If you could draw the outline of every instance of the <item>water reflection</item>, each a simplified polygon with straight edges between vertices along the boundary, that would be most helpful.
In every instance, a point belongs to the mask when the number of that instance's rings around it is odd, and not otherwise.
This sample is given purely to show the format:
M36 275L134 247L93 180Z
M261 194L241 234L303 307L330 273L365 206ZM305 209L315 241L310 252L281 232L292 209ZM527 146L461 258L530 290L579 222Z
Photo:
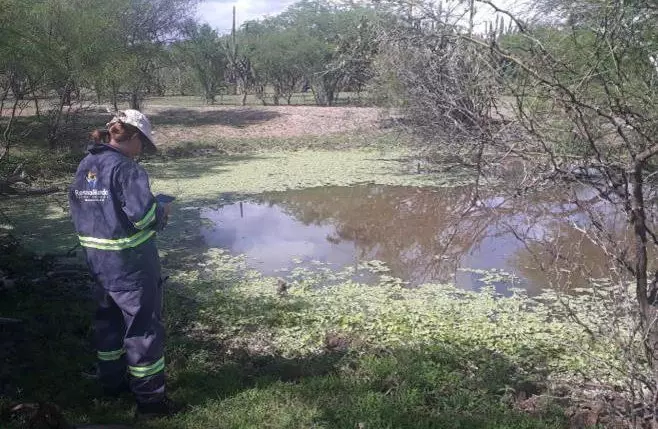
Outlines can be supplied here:
M315 188L262 195L258 200L225 206L217 210L207 209L201 213L213 225L202 230L207 245L226 248L237 254L245 254L252 265L266 274L274 274L279 269L292 267L296 258L306 262L317 260L339 267L374 259L383 261L392 269L392 274L413 284L454 281L461 287L471 289L480 287L480 274L462 269L502 269L521 278L519 285L534 293L549 285L582 286L588 277L602 277L609 274L608 260L602 250L591 242L578 228L590 222L589 211L614 224L623 224L592 195L589 203L577 206L554 192L541 194L524 203L498 197L475 200L471 188L424 189L380 186ZM586 201L589 195L579 195Z

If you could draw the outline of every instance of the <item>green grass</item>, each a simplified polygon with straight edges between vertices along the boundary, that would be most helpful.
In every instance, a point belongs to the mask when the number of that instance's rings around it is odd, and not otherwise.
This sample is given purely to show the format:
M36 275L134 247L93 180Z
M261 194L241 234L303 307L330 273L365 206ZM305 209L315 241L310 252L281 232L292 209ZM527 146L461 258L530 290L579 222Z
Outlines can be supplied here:
M203 141L184 141L174 145L162 148L160 152L163 156L177 158L196 157L204 151L210 154L231 155L261 153L266 153L274 151L289 151L312 150L328 151L359 149L390 151L395 149L406 150L406 137L396 133L379 133L375 132L367 133L344 133L319 136L301 136L285 138L276 137L264 138L250 138L230 139L219 137L210 137Z
M192 410L181 416L144 427L173 428L352 428L360 425L377 428L561 428L565 422L559 407L547 400L539 415L531 416L512 410L513 393L541 375L532 371L538 364L491 343L498 335L514 325L528 333L547 321L517 311L524 298L493 300L486 294L467 294L467 300L450 287L431 288L418 293L383 284L369 287L347 283L325 290L310 287L319 279L311 276L291 289L289 298L276 296L273 279L243 273L240 258L214 252L198 256L211 271L181 263L172 268L176 274L168 291L165 309L169 337L167 351L169 382L174 398L192 404ZM22 359L5 367L13 385L22 387L10 400L54 402L62 406L68 419L77 423L130 423L132 407L129 398L111 401L96 399L98 387L80 377L78 372L94 361L88 341L92 304L77 284L53 283L41 286L24 286L4 296L0 303L0 315L29 318L18 349ZM551 348L537 343L526 343L534 359L551 359ZM514 317L505 325L497 326L485 317L493 308ZM458 305L469 304L460 312ZM510 339L508 345L520 342Z

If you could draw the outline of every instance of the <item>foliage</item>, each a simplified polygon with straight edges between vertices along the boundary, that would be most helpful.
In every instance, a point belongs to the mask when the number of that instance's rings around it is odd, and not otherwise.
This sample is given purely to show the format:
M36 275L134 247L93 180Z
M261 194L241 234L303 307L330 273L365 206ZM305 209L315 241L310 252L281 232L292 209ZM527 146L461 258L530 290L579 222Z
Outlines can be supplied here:
M230 339L237 333L242 347L266 354L280 354L291 358L319 352L323 348L326 334L334 330L343 334L352 341L388 348L409 347L446 342L475 346L529 360L514 362L523 366L539 363L539 356L532 356L532 350L543 356L554 356L557 360L540 363L553 369L569 367L571 358L561 350L583 344L584 336L558 320L552 320L546 308L532 303L522 294L505 297L497 296L490 288L480 292L469 292L443 285L429 285L410 289L384 283L377 286L367 286L346 280L352 272L330 273L334 278L328 279L308 271L297 272L298 280L291 284L288 298L277 298L275 285L268 279L260 280L252 275L238 285L228 279L230 290L221 287L228 282L224 276L226 264L239 267L239 262L220 251L211 250L199 273L186 271L173 278L177 282L196 285L191 288L209 300L209 312L201 312L203 321L218 330L217 338L231 347ZM251 308L253 316L231 319L231 314L245 314L257 299L270 309L268 319L263 319L264 312ZM344 280L337 285L325 286L328 280L337 281L341 276ZM519 347L527 348L528 356L521 354ZM455 332L454 326L462 327Z
M276 106L282 96L289 104L293 93L300 89L303 74L298 65L303 55L298 45L304 41L294 32L290 30L263 33L254 28L261 24L253 23L245 27L244 34L245 44L249 50L248 55L251 59L257 77L261 85L271 84L274 91L273 102Z
M377 48L375 41L373 27L377 17L371 10L357 7L342 8L321 0L305 0L292 5L281 15L258 22L251 22L244 25L243 33L251 47L252 61L263 85L272 84L275 88L275 103L280 95L289 96L302 80L312 89L318 105L332 105L339 90L353 88L360 91L371 76L370 65Z
M104 71L106 75L106 81L112 93L112 100L115 107L117 93L121 90L128 90L130 94L130 106L138 109L145 91L151 86L157 71L162 65L163 48L164 44L170 42L182 33L186 24L194 12L195 0L116 0L122 3L117 10L126 10L123 15L114 15L112 23L116 34L115 42L117 46L116 55L112 57L112 61L108 62Z
M429 23L420 25L413 17L400 17L387 23L378 33L380 51L377 60L377 81L388 105L400 108L399 112L403 117L397 122L418 137L422 147L444 151L464 164L477 167L483 151L483 142L496 131L488 126L489 118L496 108L501 92L501 85L497 78L499 66L490 60L490 53L459 39L460 29L458 25L461 15L454 15L452 10L437 9L432 2L420 2Z
M100 93L108 91L114 104L119 90L143 91L157 65L160 53L160 44L177 33L181 24L191 11L192 0L168 0L146 1L113 0L101 3L84 0L69 1L49 0L38 2L11 1L7 0L10 13L7 22L2 31L10 37L3 37L0 49L6 52L0 73L5 75L13 70L20 71L20 75L13 77L25 88L16 97L48 95L50 91L57 91L64 97L61 104L70 104L71 91L77 93L83 88L94 88ZM136 98L131 101L138 103L139 94L133 94Z
M186 63L192 67L195 71L199 82L201 83L207 103L214 104L216 96L224 83L224 74L228 63L227 54L216 31L212 30L207 24L200 26L191 22L187 27L186 31L187 39L177 43L172 47L177 56L184 58Z

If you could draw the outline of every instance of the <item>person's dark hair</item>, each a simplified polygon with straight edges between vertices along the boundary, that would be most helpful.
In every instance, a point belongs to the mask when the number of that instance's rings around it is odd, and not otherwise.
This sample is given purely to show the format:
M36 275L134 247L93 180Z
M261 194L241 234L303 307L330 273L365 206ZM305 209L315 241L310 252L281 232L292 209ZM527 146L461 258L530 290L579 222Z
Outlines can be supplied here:
M111 139L117 142L121 142L129 140L134 134L138 134L142 139L142 134L137 127L127 124L120 122L116 122L110 125L109 132Z
M110 134L108 130L104 129L96 129L90 133L89 137L93 142L98 144L101 143L108 143L110 139Z

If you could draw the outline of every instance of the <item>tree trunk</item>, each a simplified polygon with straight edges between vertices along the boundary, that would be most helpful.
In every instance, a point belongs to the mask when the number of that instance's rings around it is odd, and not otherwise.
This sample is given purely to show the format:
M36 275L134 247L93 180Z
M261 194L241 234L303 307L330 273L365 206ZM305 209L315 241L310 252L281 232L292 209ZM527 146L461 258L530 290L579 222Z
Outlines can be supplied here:
M133 90L131 94L131 98L130 107L131 109L140 110L140 100L139 91L135 89L136 90Z
M215 89L211 83L207 82L206 82L204 86L205 100L206 104L214 105L216 101L215 100Z
M7 154L9 150L11 133L12 127L16 116L16 112L19 102L20 101L15 97L14 101L11 114L9 119L2 134L2 142L4 145L3 151L0 155L0 160L2 160Z
M63 98L63 105L71 106L72 102L72 95L73 87L71 81L67 81L64 88L63 89L62 100Z
M322 77L311 84L311 88L315 97L316 103L321 106L330 106L334 104L336 84L332 82L328 82L324 77Z
M643 162L633 165L632 184L632 208L631 219L634 230L635 252L635 265L636 297L640 309L641 325L644 332L645 344L645 350L650 366L655 369L658 356L658 328L655 323L658 315L658 309L654 302L650 302L650 296L655 300L657 295L656 282L652 283L650 291L649 288L647 271L648 267L647 240L646 215L645 211L643 167Z
M327 105L327 101L326 94L323 87L321 86L317 88L313 86L312 85L312 90L315 99L316 105L323 106Z
M9 78L9 85L10 85L15 99L19 100L23 100L26 94L25 87L25 82L21 78L17 77L15 73L10 73Z
M63 109L66 101L67 93L70 100L69 82L67 83L62 94L61 93L59 103L55 111L51 114L51 118L49 122L48 129L47 139L49 147L52 149L54 148L57 142L59 135L59 130Z
M4 104L8 97L9 89L10 89L9 86L7 86L4 91L1 98L0 99L0 117L2 117L3 116Z
M334 105L336 95L334 90L332 89L327 91L327 106L331 106Z
M118 107L118 88L115 82L111 82L110 84L111 88L111 101L115 112L119 110Z
M38 99L36 92L33 95L33 99L35 106L35 113L38 119L39 118L40 120L40 111Z

